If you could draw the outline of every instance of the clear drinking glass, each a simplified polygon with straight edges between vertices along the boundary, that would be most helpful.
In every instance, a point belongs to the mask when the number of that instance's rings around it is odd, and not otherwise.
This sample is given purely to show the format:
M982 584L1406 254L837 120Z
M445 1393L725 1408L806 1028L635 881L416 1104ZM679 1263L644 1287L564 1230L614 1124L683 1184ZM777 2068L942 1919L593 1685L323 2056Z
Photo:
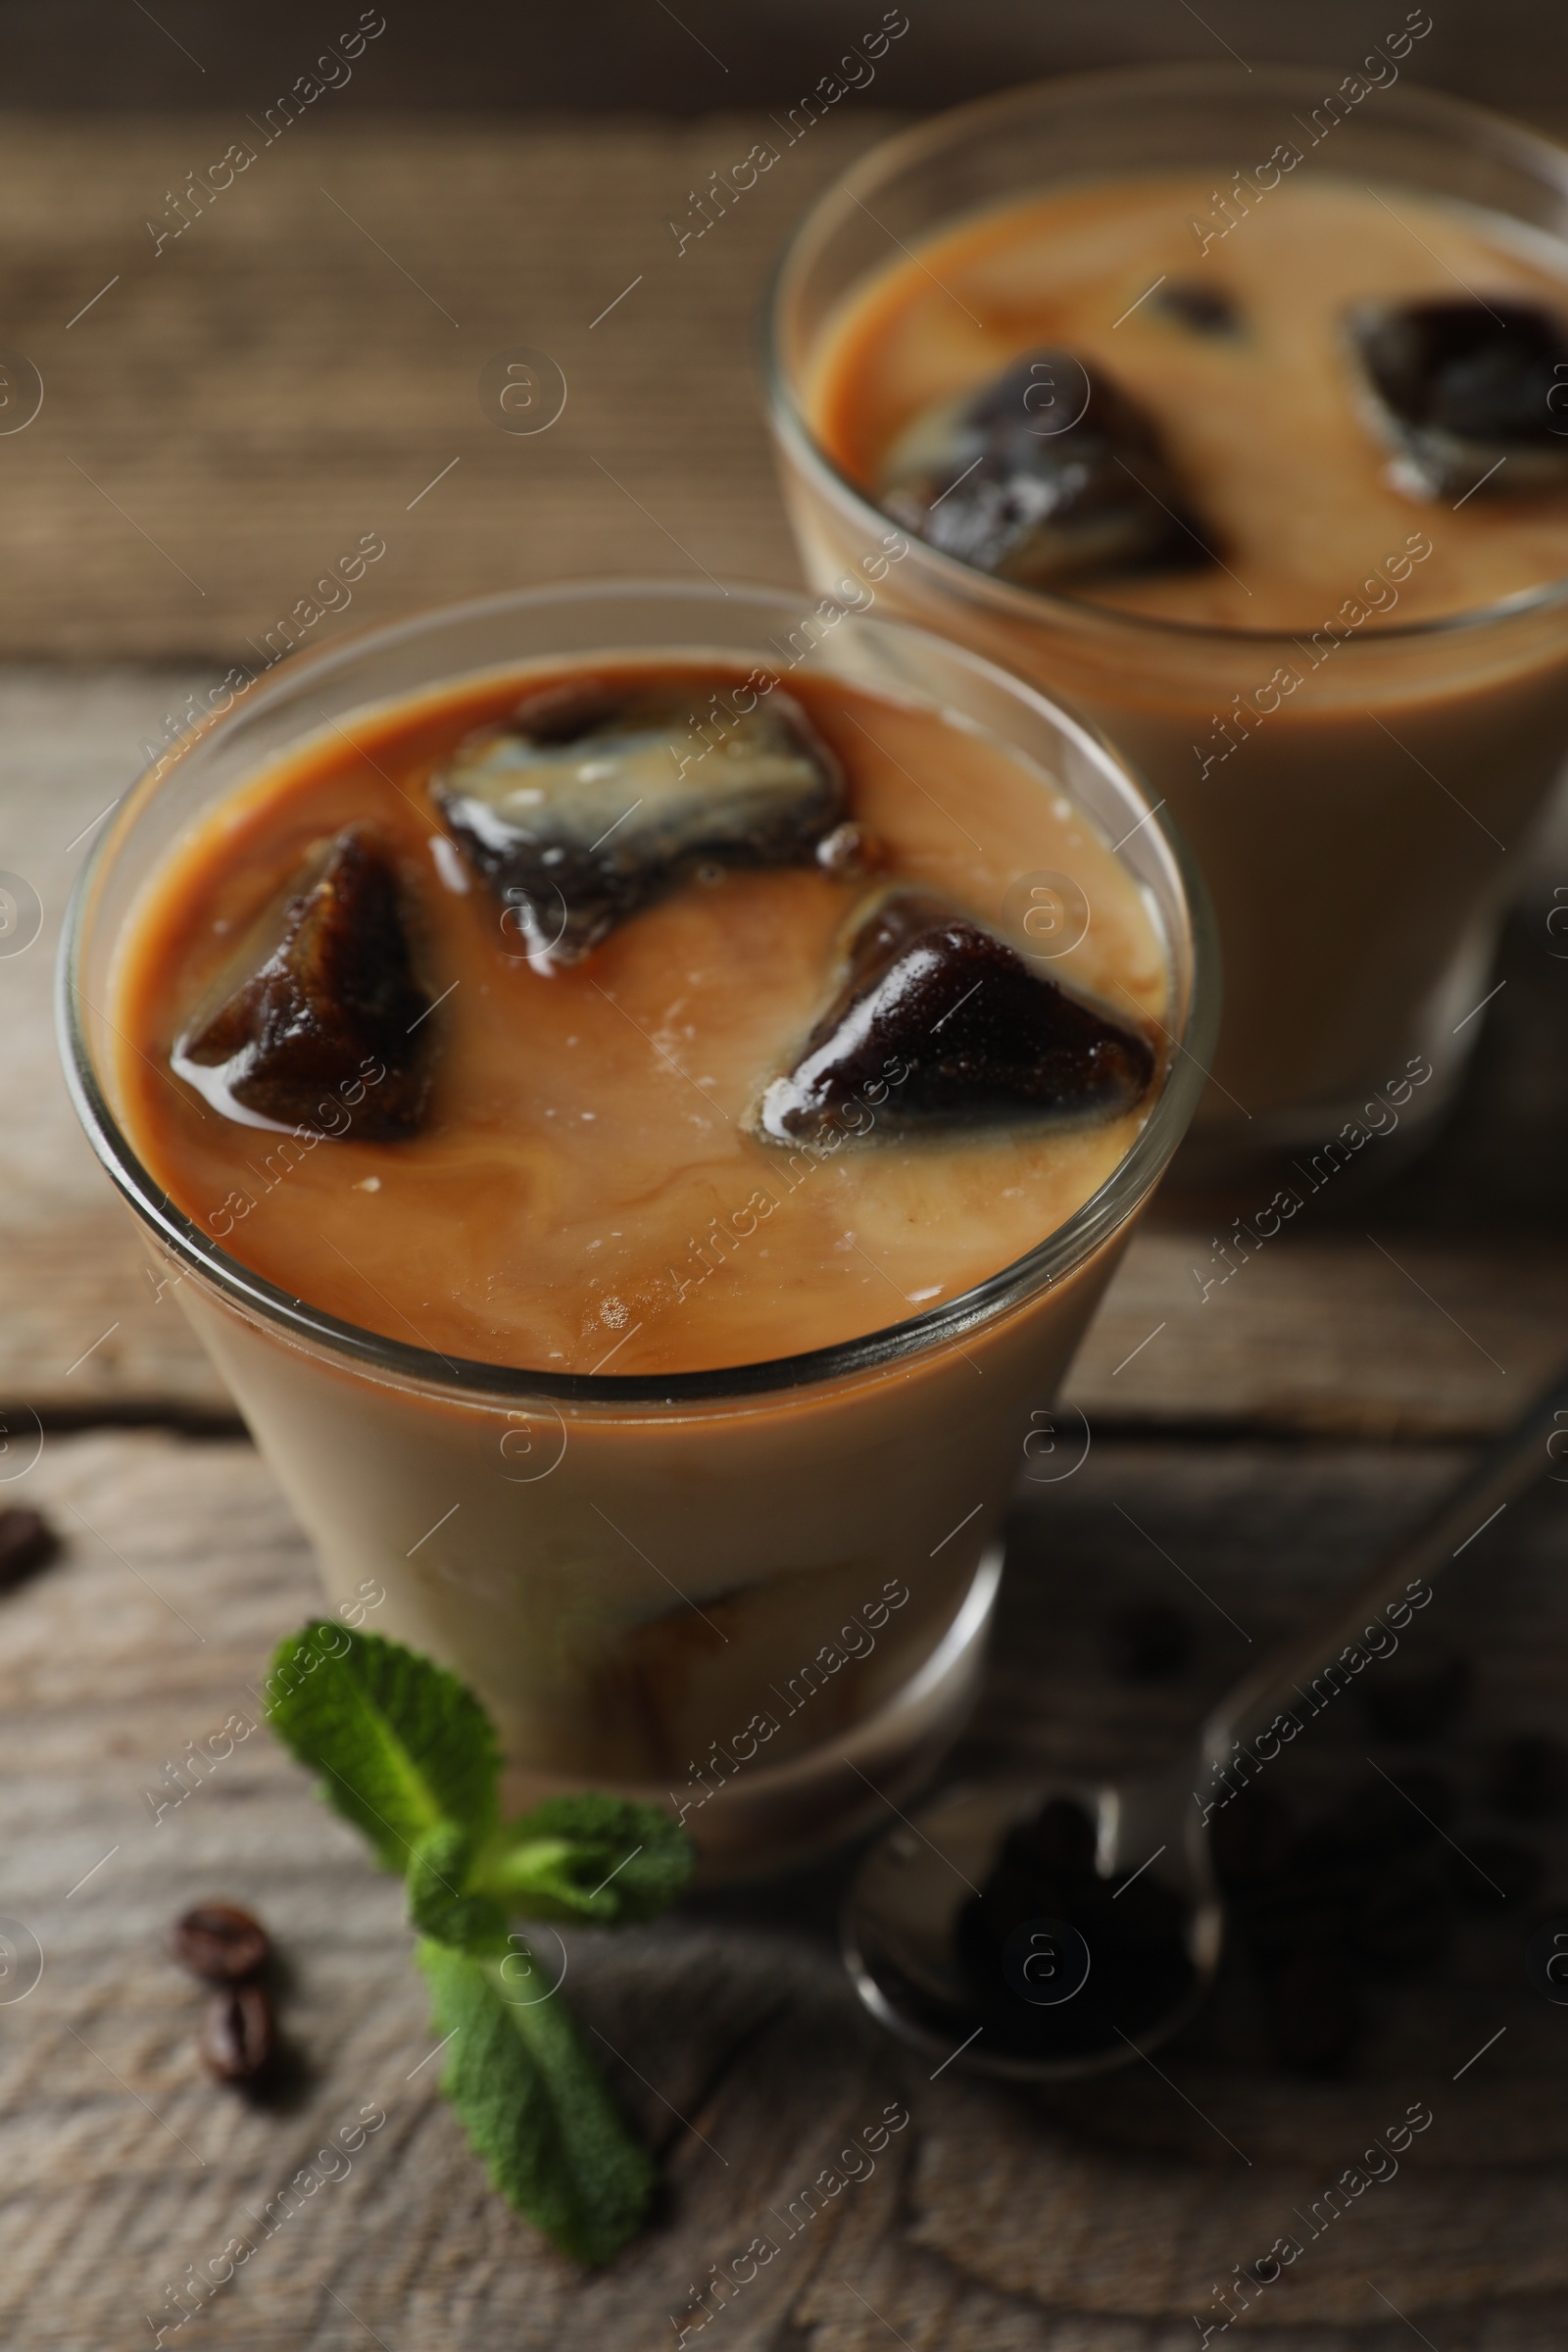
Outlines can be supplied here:
M1190 841L1211 890L1225 957L1226 1007L1212 1079L1171 1181L1242 1199L1287 1158L1324 1147L1410 1063L1425 1058L1433 1075L1405 1096L1401 1140L1377 1155L1385 1172L1442 1119L1481 1024L1466 1017L1485 996L1515 846L1554 781L1568 741L1568 579L1449 618L1359 628L1314 666L1298 637L1148 618L995 579L912 539L886 580L887 609L980 650L1087 715L1136 763ZM888 536L889 521L825 457L809 429L804 399L825 328L897 252L976 214L1070 183L1198 169L1225 182L1287 141L1302 149L1331 74L1222 66L1123 70L1032 85L955 110L862 157L804 220L784 259L770 308L769 407L787 503L809 578L828 592ZM1400 87L1380 88L1338 118L1304 167L1462 202L1558 236L1568 234L1568 152L1461 102ZM1268 720L1202 775L1197 750L1214 746L1239 698ZM1299 679L1285 701L1274 682L1283 668Z
M956 1732L971 1699L1000 1569L999 1523L1037 1408L1048 1405L1138 1215L1187 1126L1215 1026L1217 976L1201 890L1182 846L1119 760L1029 687L951 644L777 592L616 581L504 596L413 619L289 666L194 736L122 803L78 884L62 956L60 1014L64 1054L77 1111L312 1539L334 1600L373 1576L388 1593L378 1628L446 1661L477 1688L496 1716L518 1801L583 1784L621 1788L682 1807L710 1871L765 1868L849 1832L926 1770ZM650 651L800 666L956 713L1014 747L1116 842L1168 949L1172 1052L1140 1135L1103 1189L1030 1253L962 1297L865 1337L797 1357L672 1376L559 1375L445 1358L333 1319L257 1276L171 1204L139 1160L115 1102L112 1020L115 950L134 904L171 849L215 804L300 739L442 681L503 675L556 659ZM859 1623L842 1672L818 1661L849 1621Z

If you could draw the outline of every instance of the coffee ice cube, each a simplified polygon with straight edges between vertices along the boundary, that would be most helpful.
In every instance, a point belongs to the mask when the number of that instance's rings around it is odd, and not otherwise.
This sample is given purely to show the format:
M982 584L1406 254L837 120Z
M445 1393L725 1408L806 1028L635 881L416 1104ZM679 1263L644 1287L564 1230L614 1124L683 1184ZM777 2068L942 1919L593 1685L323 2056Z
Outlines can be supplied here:
M1026 355L978 391L936 405L917 416L888 451L876 487L877 499L888 514L946 555L1022 586L1049 588L1113 572L1193 566L1208 558L1214 534L1193 522L1154 427L1141 408L1097 367L1092 374L1071 352L1045 348Z
M548 689L519 703L507 725L470 737L431 784L436 803L463 850L510 909L505 919L537 969L579 963L616 927L707 865L749 867L810 863L848 815L839 764L795 699L776 686L744 714L733 710L734 681L718 677L677 687L598 685Z
M1040 974L1007 943L949 904L923 892L898 888L881 899L852 937L844 985L791 1070L773 1080L763 1095L758 1121L761 1134L780 1143L819 1142L833 1132L867 1134L877 1123L897 1132L1122 1111L1146 1095L1155 1072L1155 1054L1149 1037Z
M429 1083L424 1057L430 1032L421 1025L431 1002L415 977L397 879L389 857L364 828L354 826L333 839L318 871L281 908L281 935L236 988L180 1038L172 1056L172 1068L216 1107L244 1123L288 1129L307 1126L372 1141L395 1141L414 1133L422 1122Z
M1568 328L1539 305L1498 296L1494 301L1448 299L1360 305L1349 315L1348 333L1366 384L1368 410L1375 427L1396 453L1398 471L1412 488L1430 495L1476 491L1489 496L1568 488Z

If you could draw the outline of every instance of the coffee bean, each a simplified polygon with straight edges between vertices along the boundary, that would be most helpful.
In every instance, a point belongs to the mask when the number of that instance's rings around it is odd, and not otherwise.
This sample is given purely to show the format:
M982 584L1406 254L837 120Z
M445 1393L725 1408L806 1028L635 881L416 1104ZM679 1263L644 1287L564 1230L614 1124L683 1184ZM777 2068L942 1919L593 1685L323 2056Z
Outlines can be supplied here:
M1544 1735L1528 1734L1515 1737L1494 1749L1487 1784L1488 1800L1499 1810L1522 1819L1538 1819L1558 1809L1568 1788L1568 1752L1558 1741Z
M41 1514L29 1508L13 1507L0 1511L0 1592L9 1590L51 1561L59 1551L59 1538Z
M236 1906L214 1901L194 1907L177 1922L172 1937L172 1957L192 1974L215 1985L235 1984L256 1976L270 1960L272 1948L267 1932L251 1914Z
M1450 1938L1452 1900L1441 1865L1422 1856L1397 1858L1371 1879L1362 1896L1354 1928L1358 1956L1374 1970L1395 1975L1409 1974L1440 1959Z
M1360 2028L1360 1999L1345 1955L1336 1949L1302 1951L1265 1979L1270 2032L1277 2057L1292 2072L1321 2076L1339 2071L1352 2049Z
M1391 1853L1418 1850L1431 1844L1451 1826L1458 1809L1459 1792L1452 1779L1433 1766L1401 1762L1391 1772L1361 1780L1356 1788L1321 1825L1320 1836L1373 1867Z
M1526 1904L1535 1893L1542 1878L1542 1859L1534 1847L1509 1837L1482 1836L1465 1838L1461 1853L1450 1853L1446 1858L1454 1891L1467 1909L1480 1912L1496 1912Z
M1045 1872L1069 1877L1094 1879L1098 1837L1096 1823L1084 1807L1069 1798L1051 1798L1033 1819L1010 1832L1004 1846L1004 1859Z
M1234 1898L1237 1931L1262 1969L1281 1969L1301 1955L1342 1947L1348 1934L1360 1893L1359 1885L1305 1864L1294 1865L1283 1875Z
M262 1985L243 1983L213 1993L204 2010L199 2045L204 2064L219 2082L245 2085L259 2081L270 2070L276 2051L276 2031L270 2000Z
M1193 1624L1182 1610L1160 1602L1126 1608L1113 1619L1106 1632L1107 1654L1113 1671L1130 1680L1151 1680L1180 1672L1190 1663L1194 1646Z
M1375 1663L1363 1687L1367 1713L1375 1729L1391 1739L1414 1740L1432 1738L1455 1722L1464 1708L1472 1681L1469 1661L1458 1652L1439 1652Z
M1229 1894L1250 1891L1277 1877L1290 1861L1294 1838L1294 1821L1284 1803L1272 1792L1251 1786L1214 1810L1209 1819L1210 1855L1218 1881Z

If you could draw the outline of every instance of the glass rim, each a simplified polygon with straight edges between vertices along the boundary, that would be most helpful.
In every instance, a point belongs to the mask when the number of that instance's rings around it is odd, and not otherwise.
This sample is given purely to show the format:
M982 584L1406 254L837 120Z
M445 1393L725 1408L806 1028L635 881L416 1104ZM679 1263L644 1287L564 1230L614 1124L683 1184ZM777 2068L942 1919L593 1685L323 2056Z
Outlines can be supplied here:
M79 871L68 902L56 970L56 1035L72 1102L95 1152L143 1227L246 1316L373 1376L489 1402L634 1408L709 1405L804 1387L819 1387L931 1352L1003 1315L1082 1265L1143 1203L1177 1147L1206 1077L1219 1023L1219 948L1206 887L1190 847L1130 761L1094 728L999 664L906 621L878 619L805 592L730 581L717 589L676 578L604 576L504 592L368 625L254 683L229 709L201 722L132 783ZM632 595L710 607L721 594L728 604L836 610L842 621L932 647L1032 708L1125 789L1143 813L1134 829L1153 832L1163 845L1187 937L1188 988L1181 1030L1172 1032L1161 1086L1132 1146L1095 1194L1033 1249L946 1303L831 1346L750 1363L664 1374L558 1373L449 1355L400 1342L314 1307L222 1250L154 1182L101 1086L80 1007L92 1008L79 986L93 900L133 818L186 759L228 725L232 711L261 710L308 674L314 681L435 625L562 603ZM1167 941L1179 984L1182 940ZM401 699L382 695L372 709Z
M892 171L917 163L1012 115L1026 115L1047 99L1080 100L1100 95L1222 95L1226 98L1323 95L1318 74L1348 77L1335 69L1270 65L1252 68L1252 86L1236 93L1228 69L1195 62L1108 68L1045 77L962 103L871 146L808 209L792 233L774 269L760 315L761 365L768 416L776 437L821 491L856 522L884 528L893 520L835 464L811 431L782 354L784 307L815 253ZM1083 630L1165 642L1241 643L1279 648L1296 643L1300 631L1250 628L1141 613L1040 588L1024 588L981 571L906 531L911 557L944 588L1036 626L1044 613ZM1568 147L1509 116L1418 84L1378 92L1389 106L1450 135L1457 129L1506 162L1553 183L1568 208ZM1568 601L1568 572L1466 611L1378 626L1343 640L1355 649L1451 635L1555 608Z

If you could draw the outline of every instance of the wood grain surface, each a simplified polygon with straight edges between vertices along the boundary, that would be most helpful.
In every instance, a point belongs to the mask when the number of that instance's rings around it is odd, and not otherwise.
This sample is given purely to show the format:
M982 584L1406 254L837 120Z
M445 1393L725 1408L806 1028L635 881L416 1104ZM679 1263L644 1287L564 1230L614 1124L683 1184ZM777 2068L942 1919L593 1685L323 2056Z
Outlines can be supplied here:
M762 118L710 118L698 124L360 122L328 99L270 138L242 115L141 120L92 131L12 119L0 143L0 281L7 285L6 345L29 358L45 384L37 420L0 439L9 560L0 583L0 646L14 655L244 659L366 532L387 544L345 607L315 629L316 640L390 612L571 574L616 571L792 580L797 568L771 475L754 362L762 290L794 220L846 160L890 124L853 100L790 143ZM479 376L493 354L541 350L565 375L565 410L546 431L516 435L480 408ZM703 237L689 196L762 138L771 137L780 159ZM256 158L176 235L165 198L241 140ZM694 236L679 250L670 219Z
M1251 2320L1287 2352L1393 2352L1413 2326L1444 2352L1544 2352L1568 2291L1568 2124L1560 2095L1568 2015L1536 1998L1519 1964L1526 1920L1466 1928L1444 1966L1378 1995L1377 2031L1346 2080L1302 2084L1274 2070L1247 1984L1231 1979L1202 2020L1152 2065L1048 2098L974 2082L899 2049L858 2011L832 1946L841 1865L762 1889L697 1898L652 1931L570 1938L567 1988L603 2044L618 2095L662 2155L668 2193L656 2229L604 2274L586 2281L487 2192L422 2062L432 2047L398 1895L263 1728L155 1823L147 1796L190 1741L254 1709L270 1642L314 1604L315 1574L271 1484L244 1443L115 1431L53 1437L7 1494L47 1507L69 1539L65 1560L0 1604L0 1775L7 1823L0 1912L31 1932L44 1953L36 1988L0 2008L1 2305L18 2345L102 2352L148 2343L168 2286L240 2236L257 2251L173 2341L240 2352L381 2342L392 2352L520 2352L550 2346L657 2352L693 2314L691 2294L764 2233L778 2254L687 2340L742 2352L864 2352L896 2335L926 2352L1176 2352L1213 2313L1212 2285L1261 2254L1413 2099L1436 2118L1398 2172L1306 2247ZM1248 1652L1322 1602L1439 1492L1458 1460L1448 1449L1112 1444L1021 1508L993 1680L962 1766L1029 1756L1087 1767L1165 1757ZM1560 1570L1567 1499L1549 1484L1495 1536L1448 1600L1442 1635L1486 1654L1455 1768L1509 1729L1562 1729L1568 1616ZM269 2111L247 2108L206 2082L193 2052L197 1992L163 1956L168 1923L188 1902L220 1893L257 1905L281 1939L291 1984L284 2015L303 2069L295 2092ZM1153 1689L1117 1682L1104 1663L1107 1616L1126 1601L1178 1594L1192 1609L1198 1649L1186 1675ZM368 2103L388 2119L352 2162L264 2237L266 2202ZM911 2117L870 2166L853 2146L892 2100ZM1348 1699L1326 1762L1353 1760L1367 1740L1358 1700ZM1545 1898L1568 1910L1568 1857L1557 1823ZM802 2207L825 2167L861 2178Z

